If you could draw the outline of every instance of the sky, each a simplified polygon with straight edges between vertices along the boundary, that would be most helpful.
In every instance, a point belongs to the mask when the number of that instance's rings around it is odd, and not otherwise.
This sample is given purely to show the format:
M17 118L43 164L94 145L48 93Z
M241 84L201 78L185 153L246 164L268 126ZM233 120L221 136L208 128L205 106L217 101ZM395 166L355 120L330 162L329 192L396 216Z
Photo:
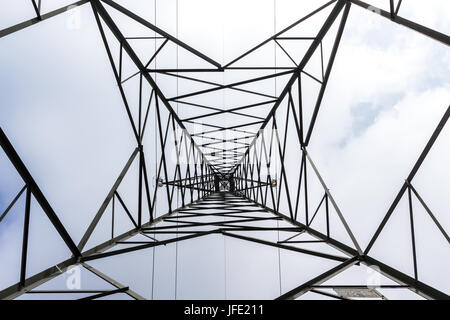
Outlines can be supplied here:
M446 46L358 7L352 6L310 145L309 152L360 244L364 249L449 104L450 98L449 84L450 54ZM90 7L85 5L74 15L64 14L0 39L0 125L15 147L73 239L78 242L134 148L134 138ZM330 268L334 264L232 239L212 236L207 240L199 239L111 259L93 265L146 297L165 298L176 298L273 298ZM317 7L317 1L276 0L270 0L222 1L178 0L178 20L175 1L157 1L155 14L155 2L118 1L223 65ZM450 228L449 203L446 186L450 180L449 130L446 126L412 183L446 230ZM450 278L445 274L450 267L450 247L418 203L414 203L420 279L446 293L450 293ZM404 197L371 252L374 256L408 274L412 272L408 211ZM31 222L29 276L67 258L69 253L48 222L37 204L33 201ZM22 197L0 225L0 287L6 287L18 281L24 201ZM449 1L435 0L426 2L410 0L401 5L400 15L446 34L450 34L450 23L444 14L450 10ZM24 185L4 155L0 153L0 212ZM0 0L0 29L33 16L30 6ZM148 137L144 145L153 173L158 153L155 119L149 122ZM335 281L365 281L368 272L362 267L354 267ZM133 191L137 175L130 175L125 180L121 191L134 212ZM89 246L105 240L109 231L108 222L102 220ZM310 112L316 87L305 79L306 92L304 99L306 113ZM139 34L142 29L117 16L117 23L130 35ZM83 288L103 285L83 270ZM175 84L158 78L164 91L174 94ZM293 156L287 163L287 172L296 172L299 162ZM44 10L60 7L61 1L43 0ZM174 56L169 54L155 63L159 66L174 62ZM238 102L228 93L221 98L224 106ZM177 105L179 115L188 116L195 112ZM388 0L372 1L374 5L388 9ZM123 216L118 222L123 231L130 227ZM402 291L389 293L394 297L413 297ZM335 238L348 243L344 234L338 231ZM314 32L320 24L313 23L304 27ZM226 125L236 121L232 116L221 119ZM133 100L132 85L131 81L126 92ZM133 69L127 64L124 71L131 74ZM67 274L51 285L57 287ZM326 53L331 49L329 42L324 44ZM303 298L321 298L312 293ZM132 165L132 174L137 172L137 165ZM320 189L312 183L311 192ZM157 215L166 213L161 207Z

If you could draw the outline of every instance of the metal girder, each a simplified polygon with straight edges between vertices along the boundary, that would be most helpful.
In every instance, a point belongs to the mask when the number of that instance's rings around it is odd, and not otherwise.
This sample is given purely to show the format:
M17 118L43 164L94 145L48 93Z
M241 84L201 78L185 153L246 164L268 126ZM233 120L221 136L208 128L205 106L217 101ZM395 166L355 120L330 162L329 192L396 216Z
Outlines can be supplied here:
M401 17L396 14L397 10L392 13L379 8L362 1L356 0L348 0L357 5L381 16L389 19L393 22L401 25L415 31L420 33L432 39L440 42L450 47L450 37L447 35L414 22L410 20Z
M298 20L289 26L285 28L273 36L267 39L243 54L233 60L225 65L224 68L226 68L230 69L230 66L256 50L260 48L271 41L275 39L280 35L291 29L309 18L326 8L330 5L337 1L338 0L331 0L323 5L317 9L313 11L304 17Z
M346 254L350 257L352 257L370 267L376 266L383 275L400 284L407 285L408 289L428 299L445 300L449 300L450 296L422 282L418 281L404 273L401 272L367 255L359 255L357 251L349 246L297 221L294 221L287 216L275 211L252 200L250 201L270 212L282 218L291 224L299 227L312 236L323 241L332 247ZM304 290L306 289L302 285L299 289ZM280 297L279 299L286 299L287 297Z
M440 300L450 300L450 296L441 291L434 288L403 273L369 256L365 255L361 257L361 262L365 263L368 266L375 266L379 269L380 273L400 284L407 285L408 289L414 292L427 299Z
M42 21L46 20L82 5L89 2L91 0L81 0L71 4L52 11L45 14L42 14L37 17L23 22L7 28L0 31L0 38L7 36L21 30L38 23Z
M408 185L412 180L416 174L429 152L448 120L450 116L450 106L448 106L444 114L429 140L426 145L412 169L405 182L398 193L378 228L372 238L364 252L366 254L369 252L384 227L397 206L404 194L407 189Z
M324 37L347 2L347 9L349 5L346 0L337 0L336 4L317 34L298 66L297 68L297 72L294 72L278 98L277 101L271 109L269 113L266 118L262 124L255 137L251 143L248 150L255 144L261 132L266 126L273 117L277 109L288 93L290 89L299 77L301 69L303 70ZM235 167L228 173L233 173L236 167ZM243 156L240 162L244 159L245 156Z
M347 223L341 211L337 205L330 191L326 185L318 170L317 169L305 147L303 149L304 152L306 157L310 163L318 178L329 200L332 204L341 221L345 228L359 254L362 254L362 251L353 233Z
M102 292L94 295L79 299L80 300L92 300L115 294L125 292L130 289L127 287L123 287L125 288L121 288L113 290Z
M343 262L337 266L333 268L305 283L291 290L277 298L276 300L293 300L297 298L308 291L312 289L313 286L318 285L328 280L333 277L342 272L353 265L358 262L357 256L352 258L348 259Z
M0 217L0 222L4 219L10 210L26 189L27 186L25 185L14 198L10 204L8 206Z
M344 31L344 29L350 9L350 3L347 3L344 10L343 16L341 20L337 34L333 45L332 50L323 81L322 80L320 90L319 92L313 112L313 113L306 136L305 141L305 146L309 143L312 133L322 101L324 94L331 72L337 52L339 45L341 39Z
M142 75L150 85L153 89L155 93L163 103L168 111L177 122L179 126L186 134L194 145L197 150L201 153L201 151L197 145L187 131L183 123L166 98L154 80L146 70L145 66L142 63L121 32L99 0L92 0L91 2L95 15L99 14L103 20L127 53ZM204 160L209 164L207 159ZM213 166L210 167L214 170Z
M81 262L80 258L72 257L64 261L26 279L23 286L20 282L10 286L0 291L0 300L9 299L13 299L52 279L68 270L72 266L80 264ZM140 233L141 230L134 228L87 250L81 253L83 257L99 254L112 248L118 243L116 242L124 241ZM142 225L142 228L148 227L161 221L165 218L176 213L181 210L189 206L184 206L156 218L152 222L148 222ZM201 200L199 200L192 202L194 204Z
M243 240L254 242L287 250L294 251L306 254L323 258L342 262L347 260L347 258L333 255L320 252L311 250L304 249L296 247L289 246L260 239L244 236L238 234L234 234L230 232L223 232L221 233L227 236L237 238Z
M17 153L1 128L0 129L0 145L11 162L12 163L32 194L43 210L69 249L75 257L79 257L81 254L77 247L56 214L30 173L18 154Z
M122 6L113 1L109 0L100 0L106 3L110 6L131 18L132 19L145 26L166 38L173 42L179 46L185 49L216 67L220 69L221 67L220 63L217 62L205 55L183 42L161 29L144 19L128 10Z
M119 176L109 192L97 213L80 241L78 245L78 250L82 251L87 242L106 209L114 195L118 187L122 181L124 177L128 171L138 152L137 147L133 152Z
M85 268L100 278L106 281L117 288L117 289L121 289L125 288L125 286L111 278L97 269L83 262L82 265ZM145 298L140 295L132 290L131 291L128 287L125 291L125 293L136 300L145 300Z

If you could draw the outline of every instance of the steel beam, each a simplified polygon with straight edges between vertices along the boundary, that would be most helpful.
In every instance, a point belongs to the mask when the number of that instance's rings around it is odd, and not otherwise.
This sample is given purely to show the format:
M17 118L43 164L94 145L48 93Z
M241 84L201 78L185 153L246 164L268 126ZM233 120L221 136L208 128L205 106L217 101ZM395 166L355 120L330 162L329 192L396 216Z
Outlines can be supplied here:
M305 283L291 290L277 298L276 300L294 300L305 293L312 289L313 286L319 285L347 269L352 266L358 262L358 257L353 257L346 260L337 266L333 268Z
M450 37L442 33L419 24L407 19L401 17L397 15L393 15L389 12L374 6L362 1L356 0L350 0L352 3L379 15L385 18L387 18L396 23L403 26L420 33L432 39L440 42L448 46L450 45Z
M7 28L0 31L0 38L4 37L11 34L48 19L58 15L87 3L90 0L81 0L71 4L41 15L40 16L23 22Z
M75 257L80 257L81 253L66 230L48 201L30 173L1 128L0 129L0 145L9 159L16 169L19 174L30 190L34 197L41 207L59 234Z

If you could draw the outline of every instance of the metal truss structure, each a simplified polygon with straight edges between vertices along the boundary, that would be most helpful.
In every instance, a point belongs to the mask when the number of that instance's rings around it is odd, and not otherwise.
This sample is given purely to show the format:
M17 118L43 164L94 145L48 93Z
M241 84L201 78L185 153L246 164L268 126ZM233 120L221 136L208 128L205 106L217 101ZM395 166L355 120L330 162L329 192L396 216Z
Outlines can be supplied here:
M450 37L399 16L402 1L390 0L390 12L358 0L332 0L228 63L222 65L112 0L82 0L51 12L41 13L41 0L30 0L36 12L35 18L0 31L1 38L80 6L91 6L123 103L135 141L135 148L78 244L74 242L36 182L2 130L0 128L0 145L25 184L0 217L0 223L23 194L26 198L20 278L17 283L0 291L0 299L13 299L23 294L42 293L66 293L67 290L41 290L35 289L74 265L80 265L116 288L108 291L74 291L87 294L88 300L124 292L134 299L144 299L139 294L89 265L89 261L214 234L218 234L336 262L336 266L282 295L277 299L296 299L308 291L341 299L346 297L325 292L321 284L352 266L359 264L377 267L380 273L399 284L391 288L406 288L428 299L448 299L449 295L421 281L418 276L412 199L418 200L449 245L450 237L414 186L413 179L450 116L449 106L396 196L367 247L362 249L315 164L309 150L309 145L351 6L359 6L449 47ZM72 253L66 260L37 274L27 277L27 258L30 203L33 196ZM372 257L371 249L403 197L408 198L414 275L408 275ZM245 95L255 102L229 108L204 105L197 98L224 91ZM137 212L131 212L119 190L122 181L135 161L139 167L137 194ZM159 161L155 164L157 171L156 185L152 185L148 173L149 163L145 156L145 138L149 126L155 127L158 143ZM197 60L193 66L156 66L156 59L170 46ZM112 228L109 240L86 249L89 240L109 207L112 211ZM302 109L303 82L306 77L319 87L310 121ZM251 65L255 55L274 44L287 63L276 66L267 63L259 66ZM158 82L172 78L202 88L179 94L165 93ZM308 37L295 35L295 31L306 21L326 12L325 20L315 34ZM125 36L126 31L112 18L119 15L149 31L147 37ZM128 216L134 227L127 232L116 235L114 229L114 211L119 209ZM334 238L330 228L330 215L335 215L351 241L347 244ZM337 255L302 248L299 244L312 241L324 243L339 251ZM324 190L319 203L312 203L307 187L311 179L317 179ZM135 41L153 41L156 50L144 59L134 47ZM268 241L254 235L275 231L290 235L285 240L276 242ZM288 151L299 154L298 172L290 172L285 166ZM242 80L226 84L211 80L214 75L236 73ZM312 57L320 56L321 76L310 74L306 68ZM129 102L125 86L133 81L139 96L137 105ZM300 59L288 51L286 43L301 43L306 49ZM326 228L320 232L312 224L319 215L325 215ZM195 110L197 115L183 118L176 111L178 106ZM263 89L275 80L283 85L279 93ZM326 36L333 38L330 54L324 54L323 41ZM232 115L236 121L228 127L220 123L224 115ZM268 220L277 221L277 227L266 227L251 224ZM316 240L295 241L296 236L308 234ZM169 165L169 159L171 150L175 150L176 165ZM123 74L126 62L136 70L131 74ZM128 240L137 235L145 236L147 241ZM249 90L248 84L258 85L261 91ZM199 124L208 129L196 132L192 129ZM177 207L175 194L180 194L181 207ZM225 131L233 137L222 138ZM296 180L296 188L292 189L292 180ZM348 290L358 286L341 287ZM331 35L333 25L337 31Z

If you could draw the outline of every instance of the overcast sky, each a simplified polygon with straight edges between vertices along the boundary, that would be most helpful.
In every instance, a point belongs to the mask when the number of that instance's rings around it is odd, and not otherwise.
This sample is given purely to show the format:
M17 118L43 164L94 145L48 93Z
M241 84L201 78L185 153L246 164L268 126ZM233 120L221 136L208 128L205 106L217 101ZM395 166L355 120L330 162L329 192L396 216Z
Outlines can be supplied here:
M309 152L337 202L361 246L365 248L450 102L450 55L448 47L358 7L352 6L310 145ZM76 243L81 237L135 147L135 142L111 68L90 5L83 5L78 12L79 27L73 28L74 16L66 13L16 33L0 39L0 124ZM106 259L93 265L148 298L174 298L177 287L177 298L274 298L336 265L331 262L218 236L206 238ZM178 22L176 18L176 1L157 1L155 22L155 3L123 0L118 2L219 62L224 64L316 8L325 1L276 0L248 0L242 1L178 0ZM450 198L448 194L450 151L450 130L447 124L412 183L448 233L450 227ZM450 246L417 201L414 205L420 280L450 294ZM404 197L371 252L374 257L410 275L413 271L407 201ZM66 259L69 253L38 205L34 201L31 218L28 276ZM0 225L0 288L18 282L24 205L23 196ZM419 1L408 0L402 4L400 15L446 34L450 34L449 3L444 0ZM4 155L0 152L0 213L24 184ZM32 17L34 12L29 5L0 0L0 29ZM154 118L150 122L145 144L151 175L155 176L155 162L158 152ZM137 166L133 165L121 189L133 213L137 207L132 194L137 182ZM364 267L353 267L334 280L355 284L367 281L367 273ZM139 34L143 29L109 10L127 37ZM109 214L99 225L87 247L106 240L109 234ZM305 80L304 103L308 121L316 91L313 84ZM83 271L83 289L108 286ZM349 240L335 218L334 238L349 244ZM44 12L71 1L43 0ZM287 162L287 172L298 172L298 162L293 155ZM171 82L164 82L160 77L160 84L168 96L176 92ZM240 103L228 94L220 98L224 107ZM118 218L119 232L132 227L123 215ZM303 27L313 35L321 25L317 20ZM46 285L55 288L63 286L64 275ZM312 244L304 247L337 253L321 244ZM311 181L312 200L320 194L317 182ZM174 62L174 56L168 56L157 61L158 66ZM180 116L192 115L194 111L176 106ZM405 291L388 293L394 297L414 297ZM374 5L387 9L389 0L372 1ZM220 120L229 125L237 121L230 114ZM274 233L265 237L276 241L278 235ZM330 42L324 42L326 53L331 49ZM233 76L226 75L222 80L233 81ZM133 44L145 52L145 45ZM313 293L304 297L321 298Z

